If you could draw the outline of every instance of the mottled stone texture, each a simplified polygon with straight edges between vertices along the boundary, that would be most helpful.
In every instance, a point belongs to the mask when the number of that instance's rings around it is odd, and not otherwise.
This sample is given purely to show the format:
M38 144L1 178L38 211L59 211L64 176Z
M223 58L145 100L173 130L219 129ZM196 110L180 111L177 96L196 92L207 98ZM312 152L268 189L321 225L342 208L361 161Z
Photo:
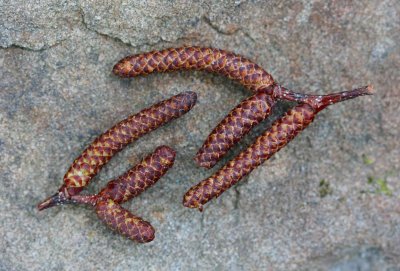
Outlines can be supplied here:
M400 7L397 0L339 1L186 1L182 0L162 1L18 1L0 0L0 195L0 270L200 270L400 270L400 93ZM272 74L277 82L299 91L325 93L350 89L372 82L378 94L335 105L318 115L312 125L269 161L255 171L243 182L208 205L203 213L182 207L182 197L189 187L208 176L240 150L244 148L276 118L292 105L279 102L270 120L261 124L213 169L209 171L196 166L192 158L214 126L241 100L250 94L243 87L222 77L201 72L184 72L152 75L128 80L111 75L112 66L121 58L129 54L185 44L218 47L239 53L254 60ZM152 224L156 230L156 240L146 245L136 244L106 228L91 209L80 206L66 206L37 212L35 205L47 196L56 192L69 165L96 136L127 116L155 102L187 90L197 91L198 105L186 115L137 141L115 157L89 186L88 192L95 193L111 178L120 175L159 145L167 144L177 151L175 166L153 187L123 206Z

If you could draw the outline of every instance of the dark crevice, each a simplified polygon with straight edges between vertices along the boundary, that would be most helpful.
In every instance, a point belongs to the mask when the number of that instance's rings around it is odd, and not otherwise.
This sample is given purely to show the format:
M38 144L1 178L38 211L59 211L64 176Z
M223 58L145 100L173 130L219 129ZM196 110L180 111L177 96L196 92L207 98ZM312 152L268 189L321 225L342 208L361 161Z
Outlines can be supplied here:
M93 32L107 39L110 39L118 43L123 43L121 44L132 46L130 43L126 42L119 38L111 36L108 34L100 32L98 30L91 28L88 24L85 19L85 13L82 8L83 7L79 7L78 12L78 13L81 18L81 22L85 29L91 32Z
M241 30L241 28L239 27L232 32L228 32L221 30L218 26L214 25L208 17L204 15L202 18L204 22L208 25L214 30L218 33L223 35L230 36L235 34Z
M80 18L80 21L85 29L91 32L93 32L107 39L110 39L118 43L132 47L138 47L147 46L152 47L157 46L161 44L168 43L175 43L181 40L185 41L188 38L184 37L180 37L172 41L164 40L161 36L157 41L153 42L145 42L138 45L134 45L129 42L124 41L120 38L100 31L91 27L87 22L85 18L85 13L82 7L78 7L77 11ZM230 36L236 34L241 31L242 31L244 35L254 42L255 41L249 34L245 32L240 28L237 29L232 32L228 32L224 31L214 24L211 21L206 15L202 15L202 20L214 30L218 33L223 35ZM0 46L0 48L4 49L17 48L28 51L37 52L42 52L59 45L68 38L61 40L54 44L42 47L37 49L30 47L17 44L12 44L9 46Z
M40 48L36 49L37 48L32 48L30 47L17 44L12 44L8 46L5 47L0 45L0 48L3 49L19 49L27 51L36 52L42 52L54 47L58 46L59 45L64 41L67 39L64 39L59 41L54 44L46 46L44 46Z
M132 47L136 48L139 47L145 46L152 47L157 47L162 44L176 42L180 40L186 40L186 38L184 37L177 38L177 39L173 41L169 41L164 39L160 36L158 40L154 42L144 42L140 44L136 45L131 44L130 42L126 42L119 38L106 33L103 33L95 29L91 28L88 24L85 19L85 13L81 7L80 7L78 11L81 18L81 21L85 29L89 31L93 32L107 39L110 39L118 43Z

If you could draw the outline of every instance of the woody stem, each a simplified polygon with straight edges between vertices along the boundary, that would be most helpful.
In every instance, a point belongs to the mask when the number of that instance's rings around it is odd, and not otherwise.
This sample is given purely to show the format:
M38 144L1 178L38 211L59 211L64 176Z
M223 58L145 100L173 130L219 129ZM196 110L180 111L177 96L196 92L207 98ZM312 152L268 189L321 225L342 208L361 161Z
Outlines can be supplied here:
M266 89L267 93L271 93L274 97L291 101L302 103L306 103L312 106L317 112L323 109L329 105L351 99L361 96L366 95L373 95L373 87L370 85L363 87L347 91L325 95L313 95L309 94L297 93L293 91L279 85L275 84L268 89Z

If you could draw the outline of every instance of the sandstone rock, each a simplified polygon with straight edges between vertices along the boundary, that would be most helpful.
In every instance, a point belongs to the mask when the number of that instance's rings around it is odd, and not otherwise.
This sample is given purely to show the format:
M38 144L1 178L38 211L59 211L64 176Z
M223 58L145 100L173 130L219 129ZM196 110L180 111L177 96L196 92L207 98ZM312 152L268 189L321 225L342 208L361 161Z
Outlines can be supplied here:
M360 3L349 1L195 1L64 1L4 1L0 2L0 123L0 270L200 270L354 270L400 270L400 172L399 111L400 59L399 6L395 0ZM210 131L228 111L249 94L244 88L222 77L201 72L184 72L152 75L123 81L111 74L112 64L128 54L184 44L211 46L231 50L253 59L273 75L276 80L286 86L301 91L323 93L345 90L371 83L375 85L376 95L357 99L333 106L318 116L313 124L285 148L233 189L207 205L203 213L183 208L180 200L187 189L213 172L198 168L192 158ZM186 90L196 91L199 96L198 104L190 113L132 144L112 160L89 187L88 192L96 192L111 178L123 172L159 145L166 144L178 151L175 167L152 188L124 206L152 223L156 230L156 239L148 245L136 244L112 232L101 224L91 209L78 206L64 206L39 212L34 208L38 202L56 191L62 182L63 175L75 157L100 133L127 116L155 102ZM239 144L217 168L246 146L270 124L270 120L262 124ZM279 103L271 119L278 117L289 107L289 103ZM386 194L382 183L392 192Z

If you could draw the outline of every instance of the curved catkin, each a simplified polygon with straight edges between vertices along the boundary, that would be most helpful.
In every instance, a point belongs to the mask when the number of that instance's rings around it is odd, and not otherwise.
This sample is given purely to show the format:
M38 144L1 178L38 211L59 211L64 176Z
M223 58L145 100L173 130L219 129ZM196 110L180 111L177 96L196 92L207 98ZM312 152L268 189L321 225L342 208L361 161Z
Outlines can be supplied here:
M127 237L132 240L142 243L146 243L152 241L155 237L155 231L149 222L143 220L142 218L134 216L134 215L112 200L108 199L109 200L99 201L96 205L95 210L100 220L101 220L108 226L122 235Z
M118 76L123 77L133 77L141 75L146 75L155 72L165 72L179 70L203 70L223 75L229 78L237 81L247 88L253 91L257 91L261 88L265 88L275 83L272 76L255 63L239 55L219 49L191 46L189 47L171 48L162 50L128 56L119 61L113 68L113 73Z
M267 93L261 91L243 101L226 116L209 135L202 146L196 154L195 159L198 165L207 168L211 168L222 158L231 147L235 144L255 126L268 117L275 102Z
M142 75L146 75L155 72L167 72L179 70L202 70L222 75L238 82L248 89L254 92L263 91L275 99L279 99L303 103L312 103L320 96L294 92L279 85L274 80L271 75L257 64L244 57L234 53L219 49L193 46L186 47L171 48L158 51L154 51L128 56L120 60L113 68L113 73L118 76L123 77L134 77Z
M65 194L70 196L78 194L113 156L129 144L140 137L154 130L160 126L182 115L187 112L195 105L197 97L196 93L192 92L184 92L141 111L120 122L101 135L87 148L83 152L73 163L67 172L64 177L64 185L60 190L67 190Z
M315 111L309 104L301 104L290 110L280 119L273 124L272 127L259 137L256 140L252 145L232 160L210 177L202 181L198 184L190 189L184 196L183 204L187 207L192 208L199 208L201 211L203 205L213 198L218 196L235 184L241 179L278 151L294 138L297 134L308 126L314 120Z
M160 146L151 154L145 158L137 165L122 175L108 183L105 188L102 189L98 195L101 198L108 198L113 200L114 202L119 203L125 202L138 195L157 182L173 165L176 154L174 150L167 146Z

